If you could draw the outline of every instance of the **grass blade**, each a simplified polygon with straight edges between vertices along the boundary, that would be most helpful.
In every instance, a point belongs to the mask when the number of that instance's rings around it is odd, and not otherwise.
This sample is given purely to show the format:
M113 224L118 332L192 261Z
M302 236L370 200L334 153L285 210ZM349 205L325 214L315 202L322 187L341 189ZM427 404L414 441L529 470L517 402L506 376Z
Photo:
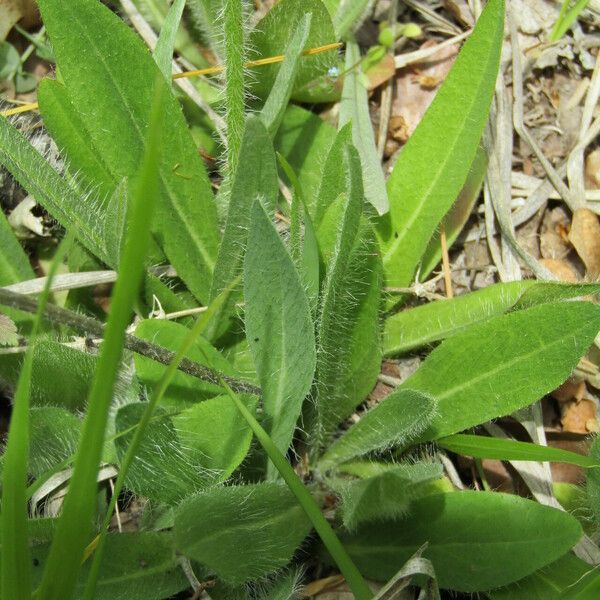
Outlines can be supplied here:
M578 454L557 448L547 447L532 443L475 435L460 434L442 438L437 442L440 447L453 452L476 458L485 458L502 460L547 461L567 463L587 468L600 467L600 462L592 457Z
M96 586L100 573L108 527L128 472L154 413L156 407L160 402L173 379L182 361L199 336L203 333L213 316L218 313L237 283L237 279L213 301L208 308L197 320L160 379L153 391L152 395L136 428L132 439L122 460L109 505L99 534L88 548L88 551L95 551L86 586L83 600L93 600Z
M88 409L82 430L81 439L68 492L37 597L46 600L65 600L71 598L75 587L85 547L88 541L95 507L97 470L101 455L110 404L123 348L125 330L130 321L131 313L142 278L144 260L149 243L153 209L159 194L158 167L161 147L162 103L161 87L158 87L151 113L151 124L148 134L148 143L130 205L128 230L119 270L119 274L112 297L111 308L104 341L88 400Z
M369 587L356 567L310 493L299 478L294 470L263 428L244 404L225 382L222 383L228 394L254 433L257 439L284 480L306 513L327 549L345 578L356 600L370 600L373 596Z
M309 35L312 13L304 15L296 28L285 53L285 58L278 73L273 87L262 109L260 116L271 137L276 134L290 99L298 70L300 65L301 55Z
M1 589L1 598L15 600L31 600L31 564L29 547L27 483L30 434L30 408L29 404L33 358L37 333L40 327L45 306L50 295L52 280L73 240L72 235L68 234L61 243L53 259L44 289L40 296L28 347L15 392L6 449L3 455L2 492L2 509L0 520L2 536Z
M169 9L164 22L153 53L153 56L160 70L169 82L171 78L173 52L175 40L185 5L186 0L175 0Z

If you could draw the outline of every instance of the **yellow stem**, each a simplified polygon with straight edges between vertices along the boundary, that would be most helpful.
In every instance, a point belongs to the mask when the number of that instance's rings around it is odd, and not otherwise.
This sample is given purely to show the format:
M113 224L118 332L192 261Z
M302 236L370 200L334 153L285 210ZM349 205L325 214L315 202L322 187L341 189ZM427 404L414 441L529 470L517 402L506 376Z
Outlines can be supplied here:
M190 77L215 74L224 71L225 67L221 65L179 73L172 75L173 80ZM0 111L0 116L7 117L26 112L37 110L40 105L36 102L32 102L10 109L4 111ZM245 66L251 68L271 64L281 63L284 59L286 55L275 55L277 56L268 57L247 62ZM302 54L304 56L310 56L342 47L342 43L337 42L305 50Z

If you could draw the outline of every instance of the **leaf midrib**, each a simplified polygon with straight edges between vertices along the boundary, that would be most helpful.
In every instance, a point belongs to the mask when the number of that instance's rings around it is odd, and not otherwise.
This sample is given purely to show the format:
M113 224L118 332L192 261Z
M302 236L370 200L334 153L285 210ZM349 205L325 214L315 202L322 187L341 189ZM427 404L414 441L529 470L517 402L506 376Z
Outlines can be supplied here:
M80 16L77 11L73 11L73 7L67 2L64 5L70 12L72 19L76 21L85 38L88 40L88 46L93 52L98 59L108 77L109 82L115 90L117 95L121 100L121 104L126 108L125 113L129 118L143 146L145 139L141 130L137 122L134 114L121 89L108 66L104 56L98 49L94 43L94 39L89 34L86 28L78 17ZM175 210L180 220L181 224L200 252L205 263L212 273L215 261L208 252L201 238L199 238L196 232L188 226L188 215L184 214L177 200L176 194L174 195L164 176L164 164L161 164L159 171L159 178L163 188L166 192L171 205Z

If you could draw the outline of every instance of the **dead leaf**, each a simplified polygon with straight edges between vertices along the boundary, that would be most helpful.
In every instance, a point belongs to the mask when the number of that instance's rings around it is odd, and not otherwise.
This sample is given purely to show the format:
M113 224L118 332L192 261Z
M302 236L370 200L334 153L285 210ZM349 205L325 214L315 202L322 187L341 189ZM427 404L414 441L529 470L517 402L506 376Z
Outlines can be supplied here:
M468 27L473 27L474 23L474 18L472 13L466 0L443 0L444 7L451 12L454 17L464 25Z
M596 214L586 208L577 208L574 213L569 238L586 267L588 277L595 280L600 274L600 223Z
M398 71L396 81L396 92L392 110L392 116L403 120L406 140L415 129L435 96L439 85L445 78L453 64L458 51L458 46L454 45L441 49L425 62L415 64ZM435 46L437 42L430 40L421 45L421 49ZM435 80L436 84L433 88L422 84L421 81L431 85Z
M563 259L557 259L545 258L538 261L561 281L569 283L578 283L581 279L579 273L571 263Z
M600 188L600 148L596 148L586 157L585 166L586 189L595 189Z
M567 403L562 406L562 411L561 422L563 426L563 431L571 433L588 434L590 431L598 429L598 423L596 411L596 407L593 401L585 399L578 402L576 401Z
M369 82L368 89L370 91L375 89L393 77L396 71L394 57L392 54L385 54L381 60L366 70L364 74L368 79Z
M561 206L545 212L540 232L540 253L543 258L554 259L564 259L569 253L572 250L568 240L567 232L570 225L570 220L566 210Z
M574 379L570 378L550 394L559 402L568 402L573 400L580 401L583 399L587 391L586 386L584 381L575 381Z

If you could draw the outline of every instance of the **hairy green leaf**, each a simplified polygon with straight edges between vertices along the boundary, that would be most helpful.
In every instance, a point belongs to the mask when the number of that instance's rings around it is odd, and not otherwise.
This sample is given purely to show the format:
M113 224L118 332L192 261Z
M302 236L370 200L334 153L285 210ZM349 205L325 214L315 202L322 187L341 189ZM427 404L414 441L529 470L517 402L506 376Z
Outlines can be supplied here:
M106 163L102 154L96 146L84 122L72 102L67 87L55 80L43 79L38 89L38 100L44 123L52 137L59 147L66 155L70 172L77 175L82 181L83 185L92 186L98 190L99 197L103 199L113 192L117 181L116 176Z
M219 396L200 403L172 417L173 424L184 452L192 461L204 468L210 482L220 482L226 480L241 463L249 451L252 438L252 432L231 401L227 396ZM254 412L258 399L251 397L244 397L245 404Z
M263 395L263 403L266 419L263 425L278 448L285 454L291 442L304 399L310 390L315 370L316 358L314 328L309 304L299 276L283 243L260 202L256 201L252 210L251 221L244 267L245 322L247 339L252 352Z
M566 513L517 496L495 493L468 491L423 497L413 502L407 517L401 520L372 523L342 538L349 552L366 576L382 581L391 578L407 559L426 542L428 546L422 555L433 563L440 587L465 592L485 591L516 581L559 558L577 542L581 535L581 529L575 518Z
M570 552L562 557L536 572L506 587L490 591L487 594L491 600L558 600L564 598L563 593L594 568ZM593 600L594 596L580 596L577 600Z
M167 389L161 406L177 409L184 407L203 399L222 394L222 388L216 384L199 380L178 371ZM136 336L155 343L170 350L176 352L189 332L188 328L171 321L152 319L140 321L136 329ZM227 360L203 337L198 337L193 347L187 354L187 358L227 375L234 375L235 371ZM134 356L137 373L141 381L148 386L155 386L167 367L140 355Z
M207 300L216 253L218 237L216 208L209 181L188 129L180 107L144 44L113 12L96 0L74 0L67 3L56 0L41 0L40 9L56 55L57 63L71 100L103 160L119 181L136 173L144 149L145 137L150 117L150 108L155 91L155 82L165 98L162 116L164 133L159 171L160 200L153 232L168 258L191 291L202 301Z
M4 212L0 211L0 286L6 286L26 280L33 279L35 276L26 254L16 238L13 230L8 222Z
M267 57L284 54L294 32L306 14L312 13L310 32L305 43L305 48L312 48L332 43L337 41L328 11L320 0L281 0L260 20L249 39L250 46L255 49L259 56ZM305 102L334 100L339 94L333 89L321 89L311 84L316 78L327 73L328 68L337 62L337 53L335 49L317 55L305 57L301 59L292 96L294 100ZM275 84L278 71L281 67L277 65L267 65L256 71L256 83L250 87L252 92L265 98Z
M376 210L379 215L387 213L389 209L389 205L384 176L381 164L375 143L373 128L369 112L369 106L367 90L361 79L362 73L359 66L353 69L360 60L360 51L357 43L349 40L346 45L346 72L340 106L339 125L340 129L347 123L351 123L352 137L353 142L359 153L365 192L365 198Z
M436 410L436 401L431 397L425 394L407 389L400 389L389 395L373 408L367 412L339 438L332 443L323 456L318 467L323 470L365 454L385 450L395 445L405 445L425 430L434 417Z
M466 179L475 155L487 116L496 81L504 29L503 17L504 5L503 0L491 0L481 15L473 32L465 44L449 74L422 120L401 153L388 180L388 192L390 203L390 212L379 220L378 227L387 285L405 287L412 283L417 267L438 224L457 197Z
M316 434L318 438L331 432L364 398L375 383L380 363L379 332L377 318L381 285L379 259L373 234L369 223L361 218L363 203L363 191L360 173L360 160L353 146L346 143L343 163L346 191L330 209L327 227L321 226L318 233L320 249L327 264L327 273L322 292L317 327L318 344L316 390Z
M274 142L275 148L285 157L296 173L310 212L313 217L317 190L321 181L321 174L323 170L323 156L327 155L335 134L335 129L326 123L317 115L298 106L288 105Z
M342 503L341 507L344 526L350 530L365 522L380 521L401 516L407 512L411 501L418 495L424 484L442 476L442 467L438 464L417 463L413 465L390 465L389 469L371 477L352 481L340 481L334 480L332 484L335 491L340 494Z
M466 223L479 196L487 169L488 161L486 153L482 146L478 146L474 161L468 173L467 178L454 204L441 222L444 229L448 248L454 243ZM439 263L442 257L442 252L440 238L440 232L438 229L433 235L423 255L419 271L419 281L424 281Z
M454 335L471 326L495 316L500 315L509 310L532 282L522 281L500 283L451 299L432 302L402 311L388 317L385 321L383 339L384 355L400 354Z
M99 201L92 195L85 195L74 184L63 179L21 133L4 118L0 116L0 161L13 176L35 199L42 206L64 227L75 234L77 238L89 251L112 267L117 267L110 259L103 236L104 228L103 215L99 210Z
M185 501L176 509L174 534L177 548L187 556L205 565L225 581L234 584L262 577L285 565L310 529L310 522L294 496L286 486L273 483L264 483L253 485L220 487L212 488Z
M266 128L258 117L250 115L247 119L240 154L240 160L232 186L224 234L220 247L212 284L211 297L214 298L227 287L241 273L248 236L251 209L255 201L260 198L270 211L274 211L278 197L278 186L277 169L273 147Z
M347 160L345 157L346 148L351 143L352 133L351 125L346 125L339 130L335 136L333 144L329 148L322 170L322 174L313 208L314 222L318 229L321 226L323 219L326 214L338 199L341 193L347 193L349 175L348 172ZM346 167L340 169L340 164Z
M600 308L587 302L563 302L545 304L494 318L474 326L446 340L432 352L418 370L403 383L402 387L431 394L438 401L437 414L430 426L420 438L424 440L437 439L510 413L529 405L554 389L565 380L594 339L600 327Z
M520 310L534 305L572 299L600 292L600 284L566 284L554 282L538 282L530 280L494 284L483 289L447 300L440 300L396 313L386 319L384 330L384 355L400 354L452 336L478 323L511 310Z

